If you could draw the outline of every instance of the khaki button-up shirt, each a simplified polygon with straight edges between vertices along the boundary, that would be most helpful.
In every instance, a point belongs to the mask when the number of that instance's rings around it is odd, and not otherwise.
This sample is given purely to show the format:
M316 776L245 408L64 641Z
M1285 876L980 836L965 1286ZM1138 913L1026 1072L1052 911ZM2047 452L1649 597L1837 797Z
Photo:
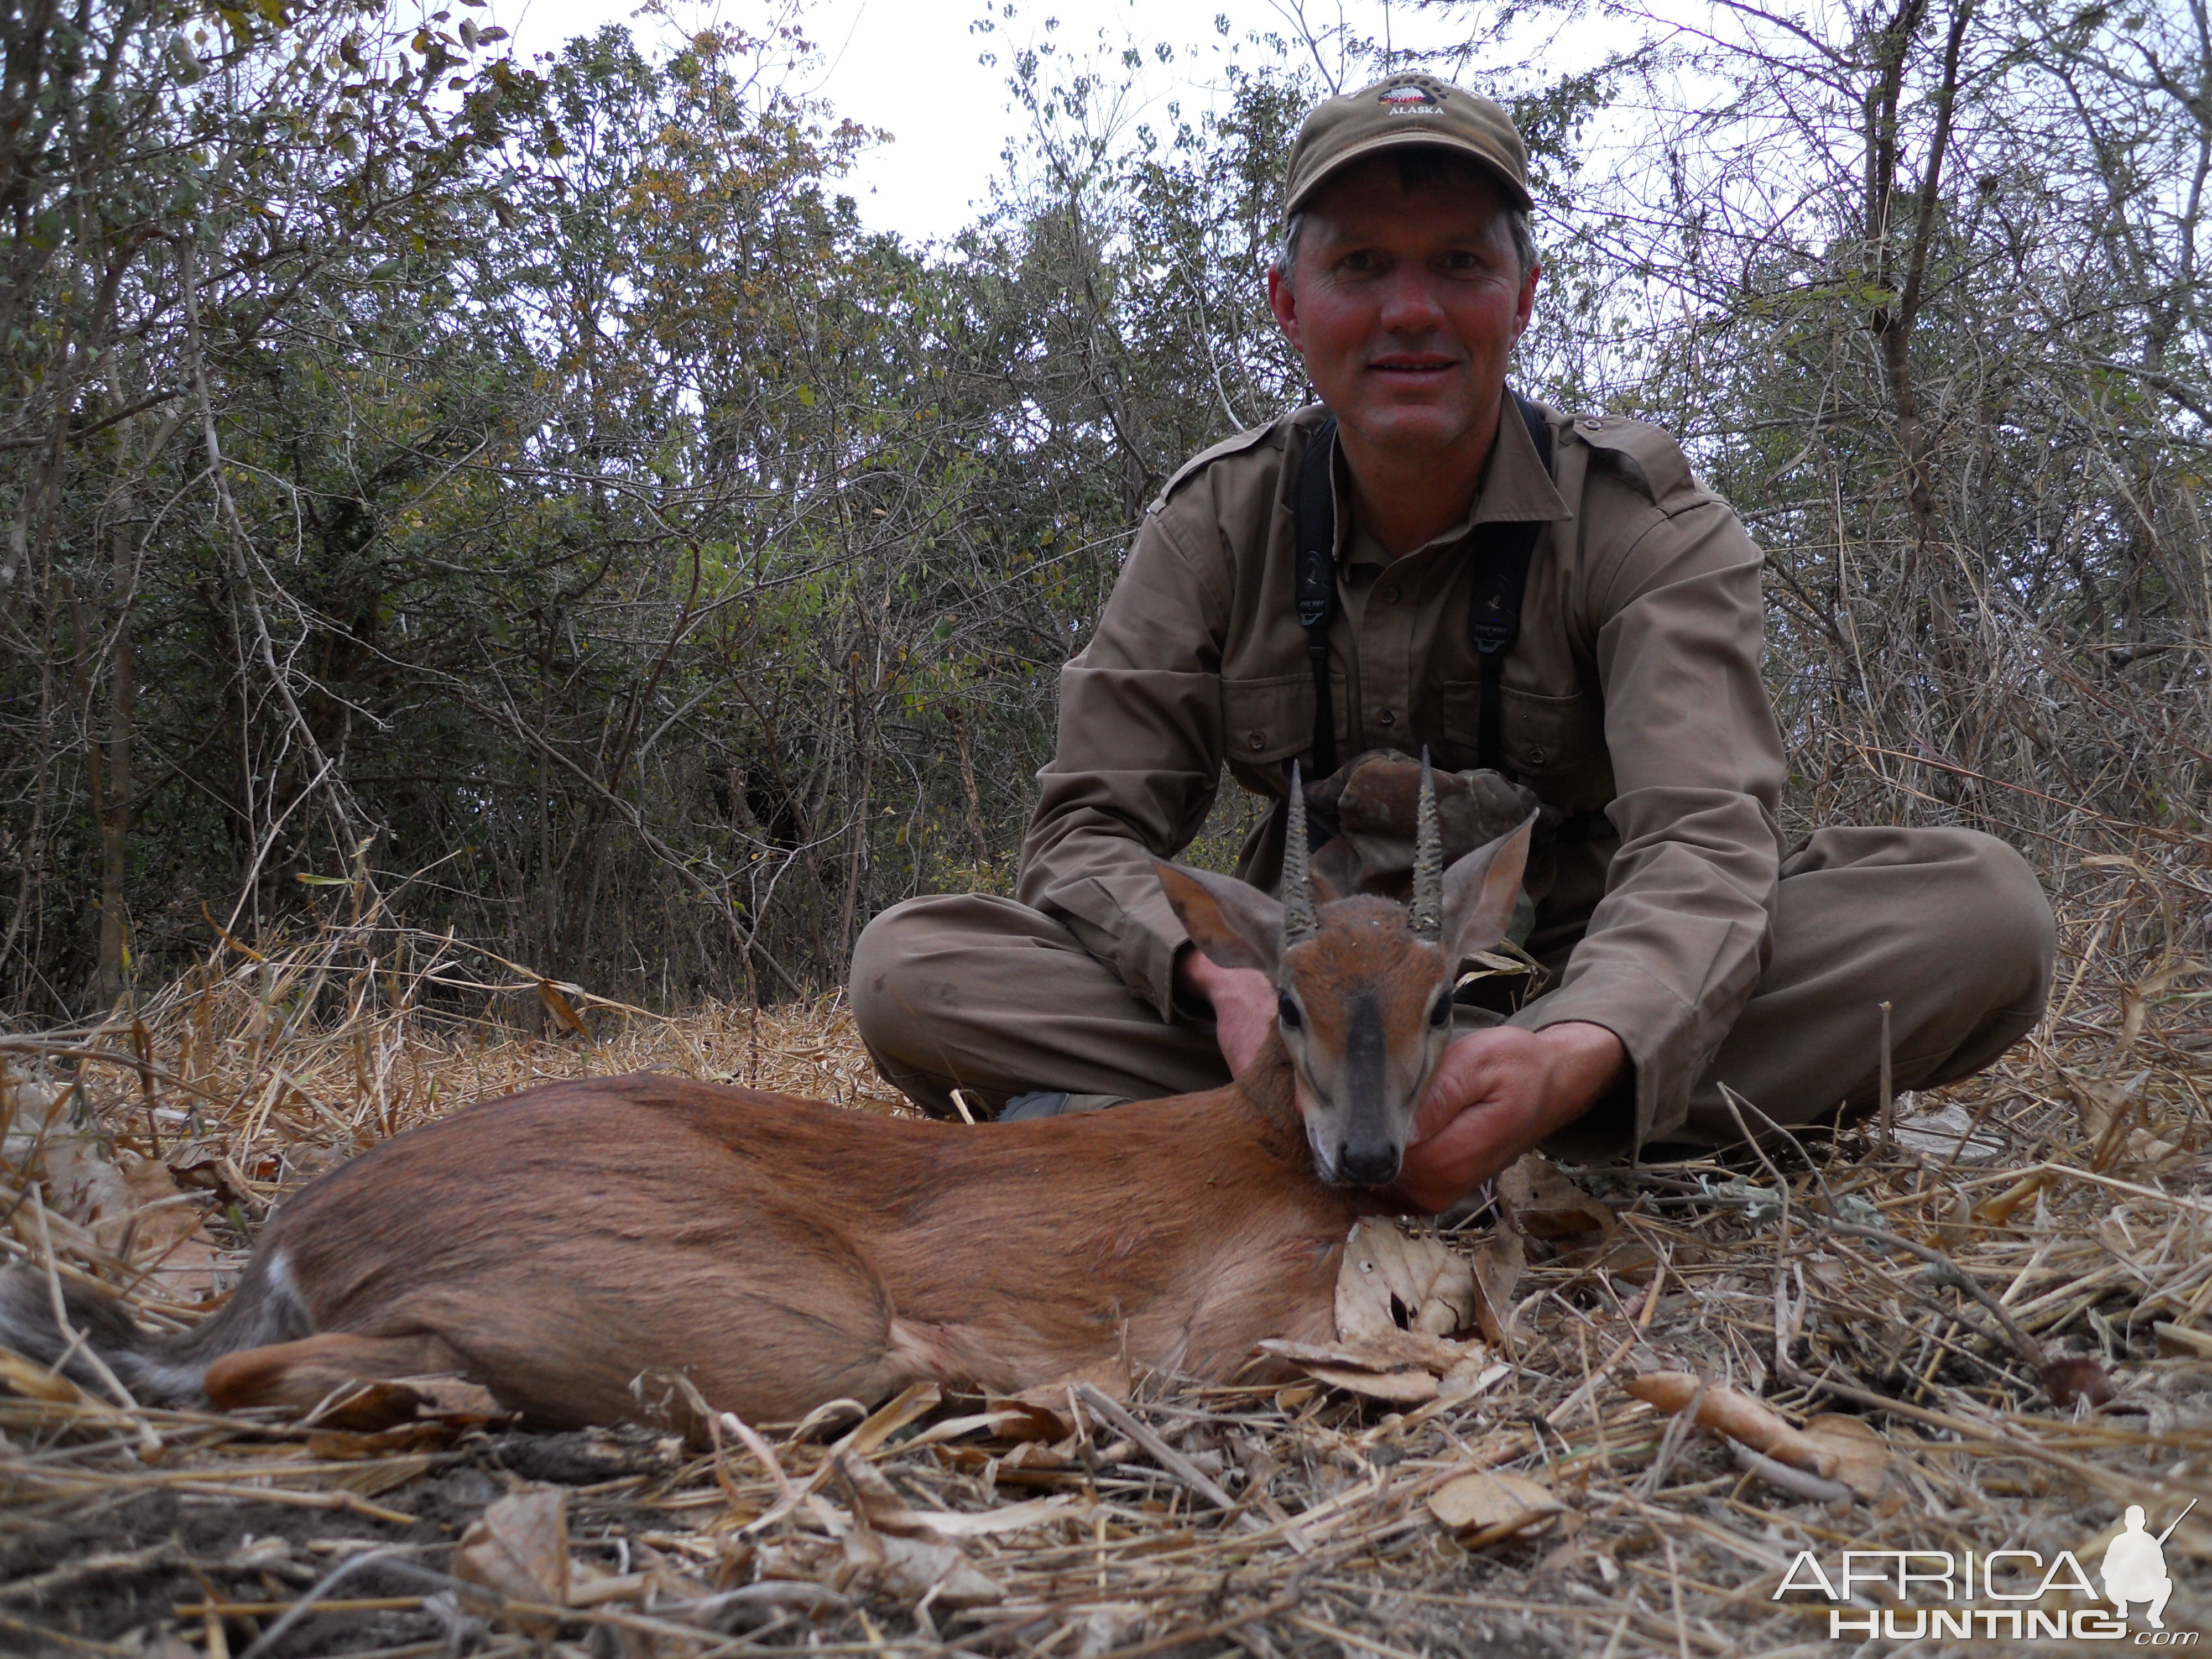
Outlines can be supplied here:
M1761 676L1760 555L1732 512L1696 479L1672 438L1641 422L1545 412L1553 434L1556 482L1509 403L1474 506L1464 524L1396 560L1338 512L1338 610L1331 629L1332 702L1340 757L1381 746L1431 754L1450 770L1477 765L1480 673L1467 628L1476 526L1499 521L1542 521L1524 592L1521 631L1503 666L1502 763L1544 800L1588 823L1588 836L1566 840L1528 947L1559 971L1558 984L1513 1017L1525 1028L1586 1020L1614 1031L1636 1066L1634 1143L1663 1137L1682 1121L1690 1089L1741 1011L1763 968L1783 843L1773 816L1784 771L1779 735ZM1310 763L1316 698L1294 600L1294 494L1300 459L1326 411L1311 406L1205 453L1178 474L1149 509L1091 642L1063 669L1058 744L1023 852L1018 896L1061 922L1166 1018L1174 1015L1173 962L1187 935L1163 896L1148 860L1182 849L1204 825L1224 763L1242 786L1279 804L1243 847L1237 873L1272 890L1279 873L1290 762Z

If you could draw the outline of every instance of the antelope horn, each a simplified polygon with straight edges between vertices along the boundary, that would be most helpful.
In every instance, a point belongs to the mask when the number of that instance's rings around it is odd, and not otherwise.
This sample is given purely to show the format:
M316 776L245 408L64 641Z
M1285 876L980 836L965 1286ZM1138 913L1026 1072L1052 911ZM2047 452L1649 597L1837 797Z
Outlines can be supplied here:
M1432 944L1441 940L1442 926L1443 858L1434 778L1426 746L1423 751L1409 926L1415 937Z
M1306 812L1299 767L1294 760L1291 781L1286 836L1282 873L1282 946L1285 950L1315 938L1318 927L1310 869Z

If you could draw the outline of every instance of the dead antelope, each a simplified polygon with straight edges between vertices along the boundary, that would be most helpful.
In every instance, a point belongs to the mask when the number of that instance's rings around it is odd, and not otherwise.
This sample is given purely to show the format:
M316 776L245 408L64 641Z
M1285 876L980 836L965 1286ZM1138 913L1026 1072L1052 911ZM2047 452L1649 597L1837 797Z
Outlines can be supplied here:
M362 1381L458 1372L533 1423L563 1427L656 1414L653 1373L683 1373L712 1408L785 1422L839 1396L872 1404L919 1380L1002 1392L1134 1365L1221 1380L1248 1368L1259 1340L1328 1340L1339 1255L1354 1219L1385 1209L1418 1103L1449 1032L1451 969L1502 936L1520 886L1528 825L1443 868L1433 791L1425 776L1413 903L1317 890L1306 863L1304 799L1294 781L1284 904L1228 878L1161 863L1159 878L1198 946L1223 964L1264 968L1281 992L1279 1030L1239 1082L1212 1091L1048 1120L979 1127L865 1115L816 1103L649 1074L546 1085L401 1133L312 1184L281 1207L228 1305L181 1336L144 1333L106 1294L71 1287L61 1330L46 1274L20 1267L0 1282L0 1342L95 1385L73 1342L86 1341L141 1401L307 1410Z

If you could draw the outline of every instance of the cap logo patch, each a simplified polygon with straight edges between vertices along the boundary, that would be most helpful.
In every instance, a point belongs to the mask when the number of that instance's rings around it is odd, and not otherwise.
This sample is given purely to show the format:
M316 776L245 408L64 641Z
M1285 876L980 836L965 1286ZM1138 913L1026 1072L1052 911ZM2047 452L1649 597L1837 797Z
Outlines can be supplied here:
M1425 114L1441 111L1441 100L1433 93L1417 84L1399 84L1387 88L1378 94L1378 100L1393 114Z

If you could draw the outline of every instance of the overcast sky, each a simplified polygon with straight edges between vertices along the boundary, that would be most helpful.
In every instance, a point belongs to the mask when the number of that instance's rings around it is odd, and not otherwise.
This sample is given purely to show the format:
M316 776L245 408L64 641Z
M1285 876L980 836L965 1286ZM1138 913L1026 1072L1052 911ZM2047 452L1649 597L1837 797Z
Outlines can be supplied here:
M970 204L985 201L1017 118L1010 109L1005 63L1015 49L1048 39L1070 45L1086 45L1103 33L1114 43L1169 41L1179 51L1167 66L1148 62L1144 90L1154 106L1178 99L1188 110L1204 106L1230 52L1251 53L1243 41L1252 30L1286 32L1285 10L1273 0L1018 0L987 35L970 27L988 10L1006 11L982 0L818 0L803 14L803 27L821 48L817 70L798 83L830 100L840 114L893 134L846 180L867 223L918 240L949 236L973 217ZM661 39L663 25L635 15L639 0L493 0L491 15L511 31L520 56L535 56L609 21L627 23L644 43ZM1374 0L1309 0L1307 10L1318 24L1334 25L1340 15L1356 30L1404 46L1456 46L1462 34L1427 15ZM757 26L768 13L763 0L727 0L718 13L735 26ZM683 5L677 15L704 21L714 11ZM1213 26L1218 13L1231 21L1225 39ZM1462 77L1480 88L1479 69Z

